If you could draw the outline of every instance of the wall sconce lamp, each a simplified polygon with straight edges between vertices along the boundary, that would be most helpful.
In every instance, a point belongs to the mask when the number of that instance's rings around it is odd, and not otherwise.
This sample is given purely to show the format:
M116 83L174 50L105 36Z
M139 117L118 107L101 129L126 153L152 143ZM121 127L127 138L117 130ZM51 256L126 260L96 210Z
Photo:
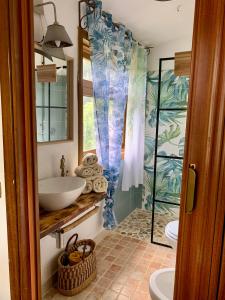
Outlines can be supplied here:
M54 18L55 20L53 24L48 26L47 25L47 30L43 43L46 47L51 48L58 48L69 47L73 45L71 40L64 27L65 26L60 25L57 20L56 9L55 3L51 1L49 1L47 2L35 5L35 7L38 7L46 5L53 5L54 11Z

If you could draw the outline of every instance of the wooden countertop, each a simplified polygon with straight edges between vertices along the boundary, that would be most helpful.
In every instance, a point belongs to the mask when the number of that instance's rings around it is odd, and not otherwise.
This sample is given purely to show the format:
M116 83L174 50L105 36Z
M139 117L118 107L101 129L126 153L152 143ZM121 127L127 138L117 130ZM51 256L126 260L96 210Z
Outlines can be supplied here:
M106 193L89 193L91 194L82 195L79 197L75 203L64 209L56 211L48 212L40 208L40 238L42 238L55 231L81 214L90 208L98 203L106 197Z

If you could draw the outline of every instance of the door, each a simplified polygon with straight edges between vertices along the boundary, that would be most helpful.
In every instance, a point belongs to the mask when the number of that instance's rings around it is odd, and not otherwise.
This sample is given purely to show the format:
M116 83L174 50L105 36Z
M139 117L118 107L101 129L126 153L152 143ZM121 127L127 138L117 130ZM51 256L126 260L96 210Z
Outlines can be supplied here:
M40 281L39 260L39 241L38 202L36 196L36 144L35 121L34 87L33 72L34 68L33 57L33 2L26 0L0 0L0 80L4 153L5 183L5 202L7 219L8 239L4 227L2 231L2 213L0 217L0 235L1 239L0 243L6 245L8 241L9 260L3 263L8 264L10 276L11 300L35 300L41 298L39 285ZM3 199L0 199L0 210L3 204ZM0 297L1 300L7 300L10 298ZM0 284L2 292L3 286L2 280ZM7 272L3 274L7 279ZM2 274L2 262L0 268Z
M181 210L177 256L175 292L174 299L186 299L195 300L217 299L218 288L221 266L221 255L223 238L224 218L224 189L221 193L221 173L225 167L222 158L222 153L224 138L224 119L225 115L224 104L225 67L224 60L225 49L224 20L225 0L198 0L196 4L192 57L192 68L190 94L190 107L188 115L184 169L181 202ZM196 177L196 182L194 198L194 207L192 213L187 213L188 195L192 188L189 175L191 166L195 169Z

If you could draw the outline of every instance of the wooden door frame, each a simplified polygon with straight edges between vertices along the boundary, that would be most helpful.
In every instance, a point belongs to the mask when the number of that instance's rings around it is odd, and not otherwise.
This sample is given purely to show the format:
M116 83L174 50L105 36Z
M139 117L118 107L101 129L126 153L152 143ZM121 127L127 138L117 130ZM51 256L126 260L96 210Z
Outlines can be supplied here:
M219 182L222 169L222 153L224 129L225 106L224 99L225 80L224 49L225 42L224 27L225 0L197 0L196 4L192 56L192 65L189 108L187 122L186 144L181 201L181 207L177 256L175 287L174 299L199 299L216 299L219 279L219 264L222 248L223 219L217 219L224 211L224 201L219 201ZM196 203L192 214L185 213L185 208L187 191L188 171L190 164L196 164L197 176L197 188L195 197Z
M224 115L221 102L224 83L219 79L223 70L221 62L222 41L224 16L224 0L196 0L196 10L193 52L192 79L190 109L188 115L188 124L187 145L192 145L185 153L181 214L178 249L175 294L175 299L188 299L189 291L192 287L195 297L190 299L208 299L208 289L205 289L205 282L209 287L218 286L218 269L211 270L211 257L214 251L213 244L215 229L221 228L221 224L216 225L206 218L210 216L215 221L219 206L218 197L219 190L217 182L221 158L221 151L215 151L221 144L222 131L221 126ZM0 43L0 70L2 109L6 191L10 268L11 295L13 299L35 300L41 298L40 289L39 210L37 196L37 167L34 88L33 29L33 2L29 0L0 0L1 7L0 16L0 40L5 42ZM185 213L185 200L188 164L194 162L204 170L199 174L196 209L193 214L188 217ZM188 242L195 243L193 228L199 234L208 229L208 239L203 238L198 242L196 255L188 249L184 236L189 238ZM205 146L206 152L200 154L206 159L203 166L198 159L199 151L190 139L191 133L198 137L200 142ZM187 265L187 258L191 255L199 262L194 273L189 275L190 266ZM196 215L199 209L203 209L205 203L208 211L203 214L201 220L196 219ZM197 271L200 271L200 285L196 287L195 282ZM198 116L198 133L193 133L193 125L196 121ZM196 100L202 104L202 109L194 105ZM210 187L206 185L210 177L211 181ZM215 274L215 281L208 274ZM202 112L207 116L204 120L201 116ZM206 178L201 179L202 173ZM205 95L203 100L203 87Z
M27 300L32 300L41 299L40 284L39 249L40 245L39 232L39 209L36 184L37 180L36 130L34 86L34 63L33 40L33 2L30 0L0 0L0 41L0 78L1 90L4 154L7 216L9 257L10 284L11 290L11 298L16 300L20 299Z

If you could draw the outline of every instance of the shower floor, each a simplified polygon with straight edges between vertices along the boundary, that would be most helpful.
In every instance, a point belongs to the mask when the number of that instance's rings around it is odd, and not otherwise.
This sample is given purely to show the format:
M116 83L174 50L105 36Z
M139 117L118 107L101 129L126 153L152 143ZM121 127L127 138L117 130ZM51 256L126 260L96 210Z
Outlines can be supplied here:
M122 234L122 235L138 239L144 241L150 241L151 236L151 232L152 212L142 209L136 208L133 212L126 217L118 226L115 230L115 232ZM179 209L172 209L174 210L159 212L155 211L154 234L154 241L162 243L168 244L167 240L164 233L165 227L170 221L175 220L179 218Z

